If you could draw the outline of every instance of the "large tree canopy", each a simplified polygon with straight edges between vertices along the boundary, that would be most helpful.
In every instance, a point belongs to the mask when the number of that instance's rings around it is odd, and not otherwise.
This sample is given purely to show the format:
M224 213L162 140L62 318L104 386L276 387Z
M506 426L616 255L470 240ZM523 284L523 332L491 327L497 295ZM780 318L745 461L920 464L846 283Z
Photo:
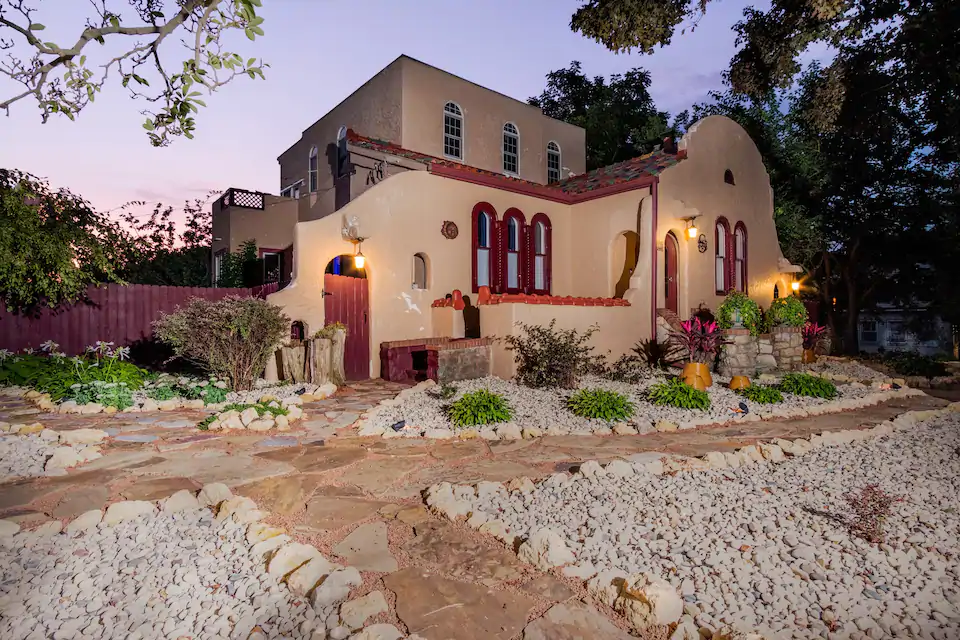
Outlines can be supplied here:
M668 131L667 114L657 110L649 93L650 73L638 67L622 75L614 74L607 80L600 76L589 78L583 73L579 62L573 61L568 68L550 72L547 77L547 86L541 95L529 99L529 103L538 107L548 116L582 127L586 130L586 168L589 170L641 155L651 150L654 145L659 143Z
M264 63L254 58L245 59L224 46L233 33L243 33L250 41L263 34L262 19L256 12L261 0L129 0L125 10L109 0L91 1L92 14L78 31L75 41L57 43L43 37L45 26L35 20L37 0L0 0L0 48L7 56L0 64L0 73L23 87L9 96L0 96L0 109L9 113L11 106L24 99L35 99L44 122L57 113L72 120L101 93L108 80L116 80L135 98L147 102L144 125L152 145L163 146L179 135L192 139L196 124L193 116L204 103L200 96L213 92L238 76L263 77ZM92 44L118 47L95 61L97 49ZM186 55L176 56L164 43L185 47Z

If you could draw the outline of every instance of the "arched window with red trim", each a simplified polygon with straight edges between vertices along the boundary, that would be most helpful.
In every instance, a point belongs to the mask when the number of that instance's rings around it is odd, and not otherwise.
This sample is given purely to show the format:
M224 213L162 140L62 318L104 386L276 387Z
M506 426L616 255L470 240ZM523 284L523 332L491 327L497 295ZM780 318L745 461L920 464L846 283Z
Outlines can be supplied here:
M739 222L735 225L733 246L734 266L734 282L736 290L747 294L748 253L747 250L747 231L743 222Z
M716 220L715 231L715 272L716 294L721 295L727 294L732 285L731 270L732 250L732 241L729 223L725 218L721 217Z
M475 294L481 286L488 286L496 290L498 267L497 244L495 238L497 215L496 211L489 203L481 202L474 206L472 214L472 289Z
M549 295L551 290L552 268L552 229L549 217L543 213L538 213L531 219L532 249L532 272L529 279L531 291L536 294Z
M525 250L526 242L525 218L522 212L514 207L506 211L503 223L505 227L503 253L505 263L502 269L504 275L503 290L509 293L518 293L523 290L526 280L525 266L526 260Z

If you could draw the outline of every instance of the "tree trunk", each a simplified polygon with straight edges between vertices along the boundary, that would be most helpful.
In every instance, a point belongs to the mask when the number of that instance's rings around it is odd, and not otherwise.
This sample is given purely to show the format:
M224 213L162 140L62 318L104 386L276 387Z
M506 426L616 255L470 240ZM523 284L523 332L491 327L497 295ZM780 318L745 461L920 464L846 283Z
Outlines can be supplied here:
M831 277L832 277L829 252L824 251L823 256L824 274L823 285L820 289L822 298L826 308L826 321L833 343L830 348L836 350L838 340L837 339L838 335L835 311L833 303L833 297L831 291Z
M847 309L844 336L844 352L849 355L855 355L859 354L858 333L859 303L857 297L856 284L853 278L847 270L844 277L847 281Z
M283 379L287 380L291 380L295 383L299 383L304 381L304 347L300 346L288 347L281 348L284 373Z
M323 338L316 340L316 366L314 378L312 381L315 384L321 385L332 381L332 340Z
M343 385L345 381L344 362L344 353L346 334L344 331L335 331L332 340L331 355L330 381L339 386Z

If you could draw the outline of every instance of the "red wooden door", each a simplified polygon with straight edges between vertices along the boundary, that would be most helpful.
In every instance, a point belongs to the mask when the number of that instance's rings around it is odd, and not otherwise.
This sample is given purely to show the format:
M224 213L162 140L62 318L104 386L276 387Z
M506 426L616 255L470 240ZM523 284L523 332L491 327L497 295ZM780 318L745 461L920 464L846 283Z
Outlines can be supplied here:
M665 307L675 313L678 313L678 243L676 238L672 233L668 233L665 238L664 247L665 262L664 277L664 291Z
M344 358L344 370L347 380L369 380L370 374L369 326L368 321L368 281L364 278L358 278L329 274L324 275L324 303L325 323L342 322L347 328Z

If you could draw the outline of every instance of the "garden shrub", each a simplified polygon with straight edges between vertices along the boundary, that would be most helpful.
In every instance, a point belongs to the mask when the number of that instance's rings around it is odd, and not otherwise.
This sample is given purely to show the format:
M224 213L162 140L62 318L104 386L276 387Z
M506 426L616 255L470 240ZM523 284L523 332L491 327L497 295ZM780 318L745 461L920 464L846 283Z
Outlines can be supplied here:
M946 366L941 362L929 356L908 352L890 352L884 356L882 362L887 365L898 374L904 376L921 376L929 378L944 376L948 374Z
M100 342L87 348L87 353L81 356L67 357L57 352L58 344L47 342L45 348L50 354L12 354L6 351L0 352L0 385L25 386L50 395L55 402L66 397L74 386L98 381L106 383L124 383L132 390L141 389L148 373L125 360L129 352L127 348L114 349L111 343Z
M278 307L260 299L249 297L228 296L219 300L213 301L196 298L173 313L164 315L153 324L158 337L172 346L177 355L196 363L210 372L227 378L232 388L239 391L249 390L282 340L288 336L290 321Z
M779 298L772 300L771 304L765 315L770 317L769 321L771 326L803 327L806 323L808 318L808 313L806 307L797 296L793 295L783 298Z
M178 394L173 387L167 384L162 384L151 388L146 391L147 397L155 401L159 402L173 399L173 398L178 396Z
M581 389L576 392L568 399L567 407L575 415L582 418L597 419L608 421L623 421L633 416L635 409L633 403L624 395L616 392L603 389Z
M648 369L637 355L624 354L611 365L605 368L601 373L602 377L614 381L635 384L645 379L650 375Z
M97 403L105 407L112 406L121 411L133 405L133 390L124 382L105 382L97 380L92 382L75 384L65 393L64 398L73 400L78 404Z
M753 385L736 390L738 394L751 401L763 404L775 404L783 401L783 396L780 390L772 386L758 385Z
M581 333L574 329L566 330L554 329L556 321L552 320L547 326L518 323L524 335L517 336L513 335L502 338L507 344L509 350L513 351L517 367L516 379L518 383L529 387L542 388L576 388L579 377L596 369L599 359L592 354L593 347L587 344L593 334L599 329L596 325Z
M783 378L778 387L780 391L800 396L832 399L837 396L837 390L835 385L831 381L804 373L788 373Z
M653 386L648 392L648 399L653 404L661 406L671 406L679 408L705 410L709 409L711 404L708 394L704 391L698 390L684 383L680 378L675 377Z
M742 292L731 291L717 310L717 322L722 329L729 329L734 327L735 312L739 312L742 327L750 330L752 335L757 335L761 321L761 311L759 305Z
M482 389L466 394L448 407L447 412L450 419L453 424L459 427L491 424L508 422L514 414L506 401L501 395Z

